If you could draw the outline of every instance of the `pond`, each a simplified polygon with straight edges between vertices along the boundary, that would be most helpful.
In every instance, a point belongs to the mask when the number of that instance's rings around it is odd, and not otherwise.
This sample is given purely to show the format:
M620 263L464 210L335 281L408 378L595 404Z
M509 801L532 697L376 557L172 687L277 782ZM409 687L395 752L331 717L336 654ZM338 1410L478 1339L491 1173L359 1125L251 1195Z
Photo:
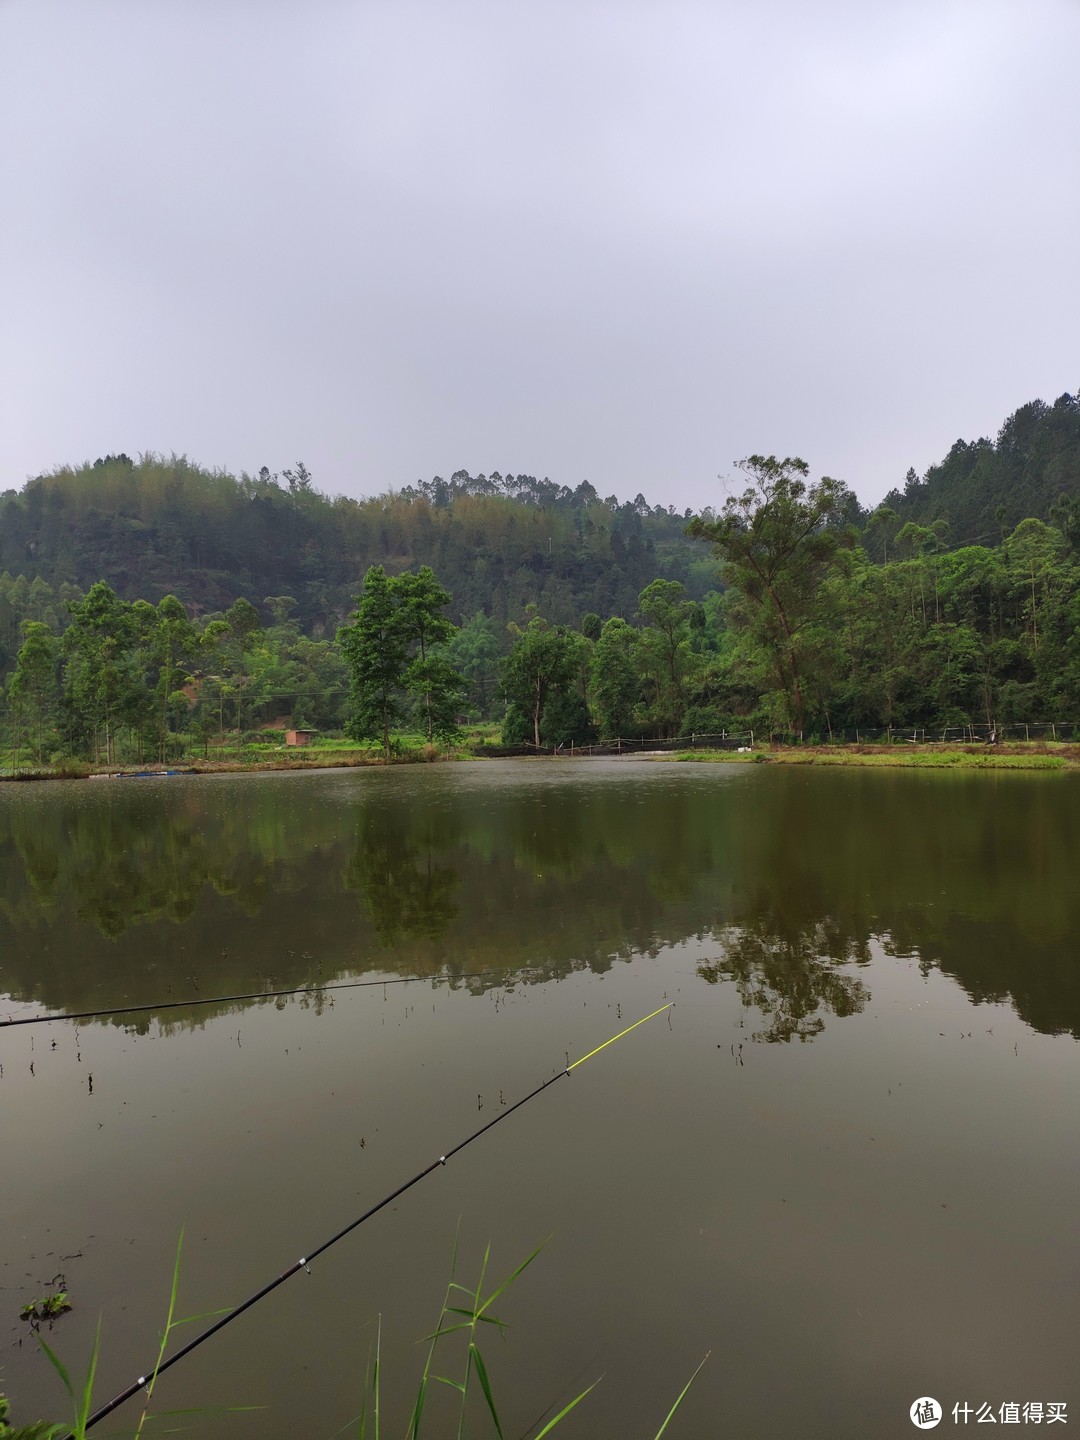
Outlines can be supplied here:
M1080 1151L1076 1135L1080 1084L1080 791L1072 775L965 774L575 760L0 787L0 1017L153 1008L0 1030L0 1384L18 1420L67 1416L61 1387L19 1311L62 1275L74 1308L42 1334L80 1374L100 1323L99 1401L153 1366L181 1230L179 1315L234 1306L549 1077L660 1005L672 1007L575 1069L396 1200L161 1377L153 1408L198 1408L188 1432L218 1440L335 1436L359 1411L380 1328L382 1429L403 1435L457 1245L457 1279L475 1282L487 1246L495 1282L544 1244L495 1308L511 1329L481 1338L506 1436L525 1436L590 1383L600 1383L555 1433L601 1440L650 1440L703 1356L709 1354L668 1436L899 1436L913 1433L909 1406L925 1395L952 1409L1059 1403L1080 1421ZM93 1433L132 1435L141 1407L132 1400ZM430 1435L451 1434L452 1390L438 1386Z

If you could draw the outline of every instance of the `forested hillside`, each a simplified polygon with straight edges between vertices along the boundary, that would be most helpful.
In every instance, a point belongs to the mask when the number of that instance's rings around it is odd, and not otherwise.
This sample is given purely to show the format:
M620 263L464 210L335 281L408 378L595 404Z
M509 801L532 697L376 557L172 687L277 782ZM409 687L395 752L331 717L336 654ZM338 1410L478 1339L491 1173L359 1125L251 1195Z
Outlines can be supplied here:
M1080 403L1066 395L1049 407L1035 401L1008 419L996 441L955 446L947 459L868 515L842 481L811 478L802 459L754 455L739 464L749 488L698 516L522 476L456 474L363 501L321 496L305 468L233 478L175 458L114 456L38 478L0 498L0 726L15 769L17 756L169 756L285 721L391 747L401 727L449 744L463 718L500 721L504 742L547 746L617 736L668 736L736 730L802 735L1080 722Z
M972 441L957 440L941 463L931 466L921 478L909 470L904 490L893 490L883 504L896 513L900 525L909 522L925 527L944 521L946 542L952 547L972 543L996 543L1025 518L1048 520L1063 498L1080 499L1080 397L1065 393L1050 406L1039 399L1022 406L1003 423L995 442L985 437Z
M576 622L585 611L631 616L640 590L658 575L682 581L696 599L714 582L706 555L683 534L688 517L645 503L601 499L586 481L573 489L529 476L456 474L369 499L329 498L317 492L303 464L278 476L263 468L256 476L209 472L183 458L144 456L135 462L122 454L38 477L0 497L0 574L85 590L102 578L123 598L156 601L174 593L194 615L223 610L240 597L263 609L266 596L290 595L296 603L295 618L307 633L332 633L353 604L360 580L371 564L383 564L390 573L430 564L453 595L453 618L459 621L482 609L500 629L535 602L556 622Z

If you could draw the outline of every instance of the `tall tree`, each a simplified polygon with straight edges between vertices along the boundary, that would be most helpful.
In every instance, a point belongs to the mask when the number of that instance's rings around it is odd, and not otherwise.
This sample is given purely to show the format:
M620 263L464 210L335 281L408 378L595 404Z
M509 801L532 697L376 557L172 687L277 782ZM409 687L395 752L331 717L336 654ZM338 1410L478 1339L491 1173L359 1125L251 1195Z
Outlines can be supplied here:
M500 652L494 622L479 610L458 630L449 647L450 662L463 675L469 688L469 699L485 720L489 717L497 692Z
M45 734L54 714L57 690L57 668L58 648L55 638L47 625L40 621L23 621L23 643L18 652L16 664L9 686L9 695L14 704L16 719L16 750L23 727L30 736L35 761L39 766L44 762Z
M437 716L440 738L449 738L454 728L452 714L465 687L463 678L456 672L445 654L438 653L438 647L445 647L457 631L444 612L451 602L451 596L440 584L430 567L422 565L416 573L404 572L391 582L399 610L401 624L408 644L414 648L414 656L406 678L407 687L420 704L429 744L435 737Z
M456 730L455 711L466 683L446 658L445 647L456 631L442 613L451 600L430 569L389 577L381 565L368 569L351 624L338 630L338 640L350 672L348 733L358 739L380 738L387 756L391 749L391 730L403 719L409 695L420 702L428 738L450 739Z
M68 602L71 623L64 636L63 651L66 659L65 694L69 733L81 733L83 744L96 756L100 736L104 738L106 764L114 761L117 730L140 687L132 671L132 652L138 632L131 605L121 600L105 582L97 582L81 602Z
M513 648L503 663L503 687L509 701L529 722L536 748L541 745L541 719L549 697L571 688L578 672L578 655L574 639L565 626L551 627L543 617L534 613L524 628L511 624L510 629L515 638Z
M229 608L225 615L229 637L224 649L225 657L235 686L236 704L237 744L242 743L244 691L249 682L249 658L253 648L255 637L261 629L261 621L255 608L245 597L239 597Z
M680 582L657 579L644 589L639 597L639 614L646 624L639 653L644 664L643 671L650 677L653 696L653 722L660 731L672 736L679 733L686 706L686 679L695 659L692 651L690 622L695 609L694 603L687 600L685 588Z
M744 603L736 610L737 620L751 629L769 664L793 729L802 734L805 718L804 654L808 628L817 617L820 586L834 565L840 547L853 539L842 526L848 491L842 483L825 476L815 484L806 483L809 468L803 459L753 455L738 464L751 483L741 495L729 497L718 516L697 516L687 528L690 535L713 542L727 584L738 592Z
M637 653L641 634L620 617L613 617L603 625L593 653L591 679L591 694L594 713L602 738L609 739L633 733L635 713L642 695Z
M167 758L170 714L179 712L185 705L185 698L180 688L190 680L189 670L197 644L197 635L181 602L174 595L166 595L159 604L153 617L151 636L152 653L158 665L158 679L157 692L159 725L159 759L163 764Z
M403 714L402 691L408 658L408 640L392 579L380 565L371 567L366 573L351 624L338 629L338 641L350 671L349 717L346 727L348 734L358 740L380 738L387 757L391 751L391 732Z

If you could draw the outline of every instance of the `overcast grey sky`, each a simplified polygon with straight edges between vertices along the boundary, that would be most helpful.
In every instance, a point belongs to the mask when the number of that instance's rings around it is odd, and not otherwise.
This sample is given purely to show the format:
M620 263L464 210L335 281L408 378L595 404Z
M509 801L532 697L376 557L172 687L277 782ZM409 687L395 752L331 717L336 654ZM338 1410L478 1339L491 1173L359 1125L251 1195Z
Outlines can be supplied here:
M814 471L844 478L866 502L941 457L956 438L992 434L1017 405L1080 387L1080 83L1080 0L654 0L491 0L55 0L0 0L0 486L110 451L170 450L235 470L307 462L320 489L361 495L455 470L524 472L695 508L720 499L716 476L751 451L802 454Z

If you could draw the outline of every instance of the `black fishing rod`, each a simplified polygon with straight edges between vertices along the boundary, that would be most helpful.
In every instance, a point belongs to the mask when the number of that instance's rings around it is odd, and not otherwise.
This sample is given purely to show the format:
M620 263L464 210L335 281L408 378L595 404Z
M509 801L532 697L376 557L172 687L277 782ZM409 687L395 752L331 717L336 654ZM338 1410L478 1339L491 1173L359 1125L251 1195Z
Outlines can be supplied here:
M157 1364L149 1374L140 1376L89 1416L84 1429L90 1429L145 1387L152 1386L160 1375L268 1295L301 1269L309 1272L311 1262L466 1148L497 1124L522 1107L560 1079L641 1025L672 1008L673 1002L669 1002L624 1029L537 1086L531 1091L422 1169L361 1215L309 1252L166 1359Z
M482 972L465 972L459 975L443 975L396 977L387 979L344 982L205 998L195 998L145 1004L136 1004L85 1012L38 1015L4 1019L0 1020L0 1028L65 1021L77 1021L109 1017L124 1014L283 997L300 994L317 995L332 991L383 985L420 982L425 980L442 981L457 979L490 977L501 972L486 971Z

